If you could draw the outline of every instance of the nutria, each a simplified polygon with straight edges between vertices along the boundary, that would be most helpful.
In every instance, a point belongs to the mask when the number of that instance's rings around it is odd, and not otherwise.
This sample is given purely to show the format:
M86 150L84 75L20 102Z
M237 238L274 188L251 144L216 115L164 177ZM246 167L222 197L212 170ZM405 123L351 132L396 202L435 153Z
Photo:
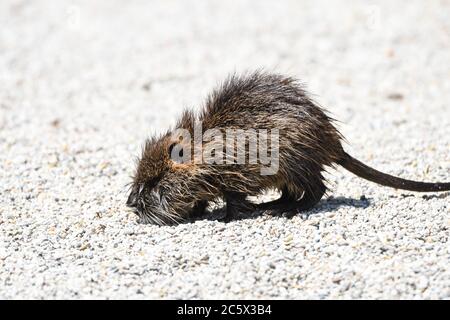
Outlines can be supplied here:
M326 167L338 164L358 176L381 185L399 189L422 192L443 191L450 190L450 183L429 183L406 180L383 173L369 167L347 154L341 144L342 137L325 111L312 100L300 84L293 78L259 72L240 76L231 76L207 98L203 111L197 115L185 109L175 128L184 130L195 135L194 123L201 121L203 130L216 129L223 133L227 129L278 130L278 170L273 174L261 174L261 163L249 162L236 164L237 151L226 155L233 160L224 164L208 163L192 160L192 156L199 145L203 150L214 143L205 139L195 142L182 142L170 130L158 137L153 137L146 142L134 176L127 204L139 216L141 221L160 225L178 223L194 215L202 215L209 201L223 199L226 204L226 220L235 218L242 212L259 209L272 213L291 213L308 210L317 204L327 190L322 174ZM255 196L268 189L278 189L282 194L278 200L256 205L248 201L246 196ZM174 160L174 148L183 161ZM245 141L245 157L249 156L248 150L249 142ZM222 145L214 150L214 154L221 152ZM274 150L272 142L268 149Z

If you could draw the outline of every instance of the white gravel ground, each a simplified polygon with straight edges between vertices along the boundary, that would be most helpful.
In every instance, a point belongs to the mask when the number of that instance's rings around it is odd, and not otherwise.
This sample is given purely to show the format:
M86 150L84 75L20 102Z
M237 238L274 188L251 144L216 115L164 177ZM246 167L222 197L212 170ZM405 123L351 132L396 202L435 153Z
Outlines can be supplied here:
M193 1L5 1L0 1L0 298L401 298L450 298L449 193L425 195L379 187L342 170L329 172L332 197L325 198L314 211L290 219L262 216L226 224L209 219L172 227L141 225L124 206L126 195L124 187L133 171L133 159L147 135L172 125L183 106L200 107L206 93L230 72L262 67L303 79L319 101L341 121L340 128L348 141L347 150L362 160L389 173L422 180L450 180L450 3L446 1Z

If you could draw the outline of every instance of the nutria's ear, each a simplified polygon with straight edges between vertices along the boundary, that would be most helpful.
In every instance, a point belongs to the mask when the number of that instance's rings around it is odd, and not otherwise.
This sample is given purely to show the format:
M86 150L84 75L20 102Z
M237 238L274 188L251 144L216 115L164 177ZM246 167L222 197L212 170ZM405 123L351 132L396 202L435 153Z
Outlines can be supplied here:
M167 151L168 153L168 155L171 161L177 163L184 163L184 149L185 149L183 145L179 142L174 142L170 144Z
M169 161L171 167L175 170L185 170L193 168L194 165L192 160L191 145L186 143L178 142L174 142L169 145L168 149Z
M173 143L169 145L168 152L169 155L172 160L173 158L173 157L175 154L173 154L174 149L178 144L179 146L179 142L173 142ZM183 158L184 155L183 148L179 148L178 150L178 154L176 154L178 156L182 158Z

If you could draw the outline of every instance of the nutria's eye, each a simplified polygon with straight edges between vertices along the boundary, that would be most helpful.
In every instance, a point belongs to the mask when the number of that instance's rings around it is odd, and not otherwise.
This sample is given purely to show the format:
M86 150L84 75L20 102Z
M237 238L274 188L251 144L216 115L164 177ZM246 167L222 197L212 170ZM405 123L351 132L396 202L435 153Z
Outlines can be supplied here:
M184 153L183 154L183 149L180 145L176 150L175 148L175 152L178 151L178 153L173 154L173 150L178 144L177 142L170 144L168 151L169 155L172 159L176 161L183 157Z

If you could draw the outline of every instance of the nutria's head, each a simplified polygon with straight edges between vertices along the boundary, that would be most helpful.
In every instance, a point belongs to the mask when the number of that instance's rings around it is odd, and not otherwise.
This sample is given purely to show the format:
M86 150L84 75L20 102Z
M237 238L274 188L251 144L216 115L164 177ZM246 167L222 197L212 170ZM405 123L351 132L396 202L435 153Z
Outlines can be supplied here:
M126 204L139 216L141 222L146 223L152 223L160 225L175 224L187 218L198 197L195 191L196 170L194 163L182 161L184 149L182 143L173 139L173 135L168 133L160 137L147 140L143 150L142 155L138 162L136 170L131 187L131 191Z

